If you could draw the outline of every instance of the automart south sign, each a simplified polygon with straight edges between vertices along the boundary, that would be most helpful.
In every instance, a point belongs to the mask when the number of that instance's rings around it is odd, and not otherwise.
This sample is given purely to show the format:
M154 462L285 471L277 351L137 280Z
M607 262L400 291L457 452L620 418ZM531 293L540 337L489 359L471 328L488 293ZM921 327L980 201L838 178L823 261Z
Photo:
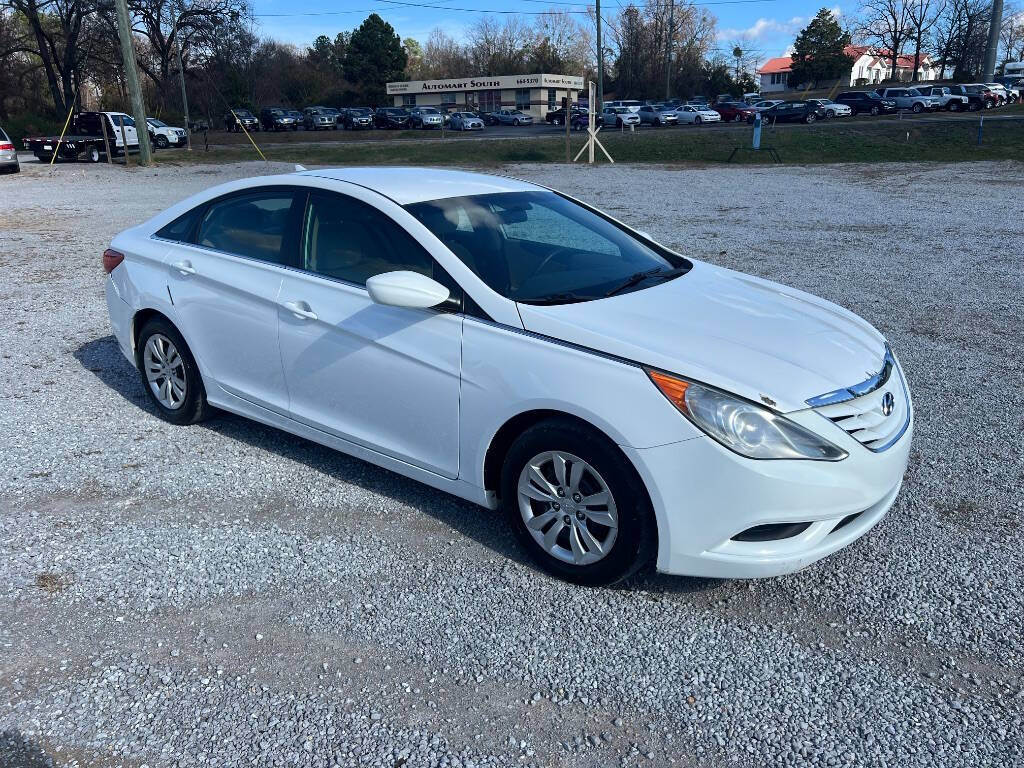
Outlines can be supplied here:
M549 88L583 89L583 76L574 76L550 74L533 74L531 75L485 76L480 77L419 81L387 82L387 95L490 89Z

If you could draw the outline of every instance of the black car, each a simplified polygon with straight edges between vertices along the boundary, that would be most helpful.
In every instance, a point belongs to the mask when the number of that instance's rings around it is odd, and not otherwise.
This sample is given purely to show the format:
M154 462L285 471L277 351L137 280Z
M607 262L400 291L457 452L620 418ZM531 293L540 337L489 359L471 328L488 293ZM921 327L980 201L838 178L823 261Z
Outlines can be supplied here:
M351 107L343 110L339 119L345 129L352 130L370 129L374 128L375 115L372 109L365 107Z
M266 131L297 130L298 123L295 117L291 116L286 108L282 107L264 107L260 113L260 124L262 129Z
M225 114L224 119L225 130L231 132L240 132L243 126L246 131L259 131L259 123L257 119L249 110L242 108L235 108L230 110Z
M897 107L895 100L882 98L879 94L872 92L850 91L841 93L833 101L850 107L854 116L858 114L867 114L874 115L896 113Z
M819 105L805 101L784 101L761 112L762 120L768 120L773 123L780 122L803 122L809 124L824 117L824 111Z
M410 113L403 108L391 107L385 107L383 108L378 108L374 114L374 124L376 128L393 129L402 129L410 127Z
M560 107L545 114L544 121L549 124L558 125L565 125L565 107ZM580 113L586 114L586 110L577 106L573 106L570 111L570 122Z
M490 111L478 110L473 113L482 120L486 126L500 125L500 122L494 113Z

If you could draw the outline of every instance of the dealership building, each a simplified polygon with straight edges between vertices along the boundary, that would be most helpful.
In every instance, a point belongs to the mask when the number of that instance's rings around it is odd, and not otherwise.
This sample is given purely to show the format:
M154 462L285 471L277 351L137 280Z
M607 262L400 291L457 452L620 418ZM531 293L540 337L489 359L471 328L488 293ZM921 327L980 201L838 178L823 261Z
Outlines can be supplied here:
M516 108L541 120L545 113L560 106L567 94L575 103L584 86L582 76L546 74L525 75L489 76L436 80L395 82L387 83L387 93L396 107L431 106L441 108L466 108L494 111L504 108Z

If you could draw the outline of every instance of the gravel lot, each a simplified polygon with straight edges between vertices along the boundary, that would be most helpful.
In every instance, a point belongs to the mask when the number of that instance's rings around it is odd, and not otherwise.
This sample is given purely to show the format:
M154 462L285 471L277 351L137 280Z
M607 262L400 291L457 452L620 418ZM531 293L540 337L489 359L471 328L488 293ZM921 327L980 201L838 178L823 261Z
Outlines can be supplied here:
M204 187L232 178L285 169L261 164L148 170L67 165L52 173L31 163L19 177L0 177L0 432L0 766L243 766L701 766L738 765L1007 766L1024 764L1024 540L1022 384L1021 165L685 169L518 167L511 172L577 193L688 254L788 283L838 302L868 318L888 336L908 373L918 411L915 447L903 492L886 521L853 546L797 575L758 582L723 582L645 575L617 589L581 590L546 578L522 559L502 518L326 449L226 414L191 428L171 427L153 416L134 372L118 352L106 319L99 255L115 232Z

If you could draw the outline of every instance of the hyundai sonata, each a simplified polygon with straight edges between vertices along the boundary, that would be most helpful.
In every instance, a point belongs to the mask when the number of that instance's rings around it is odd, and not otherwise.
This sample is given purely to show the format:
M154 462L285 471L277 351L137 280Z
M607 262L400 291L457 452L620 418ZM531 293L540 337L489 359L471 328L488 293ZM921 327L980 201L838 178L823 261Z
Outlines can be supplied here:
M193 424L217 407L319 442L487 507L504 509L527 550L550 572L581 583L606 583L625 577L652 559L662 572L718 577L758 577L792 572L850 543L884 518L900 488L911 442L912 408L903 372L882 335L853 313L806 293L679 255L629 226L560 192L510 178L428 169L376 168L309 171L236 181L207 190L118 235L104 255L108 309L118 344L139 375L157 414L175 424Z

